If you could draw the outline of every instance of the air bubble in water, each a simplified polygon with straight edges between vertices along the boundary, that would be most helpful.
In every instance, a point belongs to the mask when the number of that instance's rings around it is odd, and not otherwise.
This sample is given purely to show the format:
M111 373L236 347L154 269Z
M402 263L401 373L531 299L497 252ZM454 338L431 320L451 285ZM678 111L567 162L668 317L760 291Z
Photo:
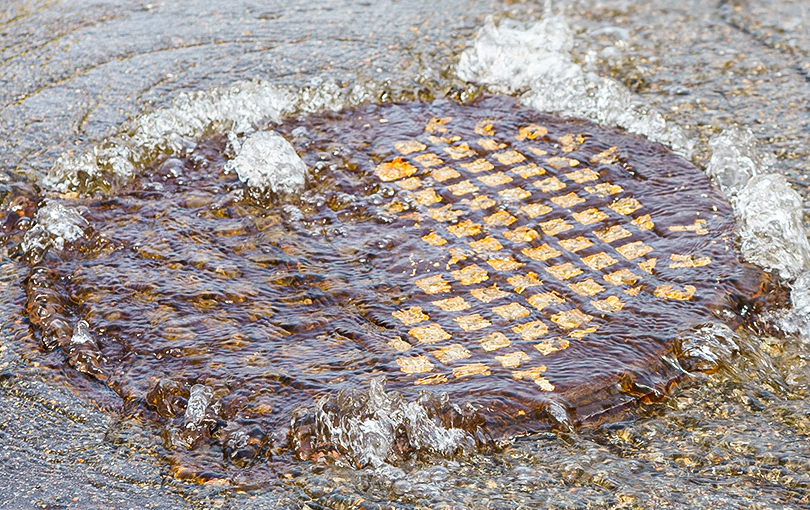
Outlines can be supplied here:
M226 164L225 172L235 171L241 181L246 183L250 187L273 192L292 192L304 185L307 168L290 143L275 131L263 131L252 134L238 146L233 147L237 156Z
M505 19L498 27L491 19L480 29L472 46L462 53L456 71L460 79L488 85L493 91L511 93L526 91L522 99L523 103L540 111L589 120L605 125L622 127L632 132L669 146L679 155L690 157L695 141L687 137L677 125L667 122L659 112L642 107L641 99L617 81L586 72L572 60L573 35L563 16L549 16L527 28Z
M733 201L738 230L741 240L741 251L745 259L766 269L776 271L784 278L790 280L795 278L804 270L810 267L810 245L804 231L802 219L803 213L801 196L791 188L783 176L775 174L765 174L752 177Z
M713 136L709 142L712 152L711 159L705 171L716 185L729 197L733 197L744 188L751 177L763 173L770 164L770 158L759 156L756 146L756 138L749 128L733 127Z

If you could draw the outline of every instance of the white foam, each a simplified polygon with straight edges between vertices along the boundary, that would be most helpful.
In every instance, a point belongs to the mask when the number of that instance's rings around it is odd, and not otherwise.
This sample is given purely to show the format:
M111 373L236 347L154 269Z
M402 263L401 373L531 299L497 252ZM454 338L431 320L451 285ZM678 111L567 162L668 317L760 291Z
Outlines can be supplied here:
M265 120L280 122L282 115L292 112L296 99L295 95L264 81L256 80L236 82L224 90L180 94L169 108L160 109L136 119L132 139L138 146L151 150L165 150L177 152L190 144L194 144L197 138L206 132L213 129L224 131L230 130L242 133L252 132L256 123Z
M96 150L95 146L92 150L75 156L65 153L59 156L54 165L49 172L43 179L44 186L62 191L66 191L71 188L81 185L83 173L88 178L93 179L98 177L101 173L96 156Z
M188 401L183 420L185 428L196 430L200 428L203 419L213 399L213 388L200 384L196 384L191 387Z
M35 224L26 232L21 245L22 250L25 254L39 256L51 247L60 252L64 249L66 244L72 243L82 238L89 227L89 223L82 216L78 210L64 206L58 203L47 202L44 206L39 209L35 216Z
M46 187L63 192L81 186L105 173L122 180L128 180L135 174L136 168L146 163L161 153L180 154L195 147L198 139L204 134L215 130L223 132L251 133L261 121L279 122L283 116L293 111L298 97L294 94L264 81L239 81L225 89L181 94L169 106L138 117L116 136L105 140L88 151L74 156L63 153L43 181Z
M461 79L486 84L494 91L510 94L532 88L537 80L578 82L584 79L583 69L571 60L570 53L573 46L573 38L569 27L563 18L554 16L545 19L527 28L511 20L505 20L497 27L491 17L487 19L484 26L479 30L473 45L461 54L457 68L457 74Z
M435 420L426 406L420 400L408 402L398 392L385 393L384 377L371 381L368 392L357 392L355 396L343 395L323 397L316 405L315 418L318 436L314 442L329 443L340 446L355 465L362 467L382 467L396 456L395 447L404 434L412 451L449 456L461 452L471 452L476 443L470 434L460 429L444 427ZM334 402L341 403L335 411Z
M763 174L752 177L732 201L741 243L740 249L745 259L768 270L777 271L782 278L792 280L810 266L810 244L804 231L802 221L803 213L801 196L791 188L783 176L775 174Z
M340 111L346 104L346 100L344 91L336 81L332 79L325 80L318 77L310 81L310 83L302 87L299 92L298 110L306 112L314 112L329 109L333 111Z
M290 143L283 137L274 131L261 131L250 135L241 143L237 137L231 136L231 141L236 157L228 162L225 167L225 172L235 171L241 181L245 182L248 186L266 191L291 193L304 185L307 168Z
M652 109L645 108L641 99L619 82L587 72L572 59L573 36L564 16L548 16L529 27L507 19L497 27L490 17L478 32L474 44L461 54L456 70L458 77L464 80L485 84L494 92L509 93L523 92L522 103L535 109L564 116L585 119L608 126L619 126L649 139L669 146L677 153L686 157L691 156L695 142L686 136L679 126L665 120L661 114Z
M70 340L70 345L78 345L85 344L95 346L95 342L89 329L89 325L86 321L82 320L76 324L74 329L73 334Z
M810 269L798 276L790 285L791 290L790 294L791 308L769 310L763 316L765 321L774 325L784 333L797 336L806 344L810 344Z
M345 108L379 100L384 93L385 83L381 83L359 73L351 85L342 85L334 79L316 77L298 89L298 100L296 104L296 111L311 113L326 110L331 110L337 112Z

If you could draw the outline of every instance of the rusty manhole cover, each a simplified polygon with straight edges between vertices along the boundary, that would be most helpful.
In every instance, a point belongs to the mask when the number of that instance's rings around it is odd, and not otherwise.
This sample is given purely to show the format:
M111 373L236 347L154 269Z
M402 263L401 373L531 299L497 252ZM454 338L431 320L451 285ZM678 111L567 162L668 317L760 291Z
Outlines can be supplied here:
M28 282L31 316L47 346L63 346L75 366L97 376L128 402L144 403L172 436L189 398L209 403L220 424L202 434L221 458L231 436L247 435L261 445L288 423L293 409L327 392L366 387L372 378L387 374L388 386L410 395L422 390L449 393L452 402L474 402L495 434L540 428L536 411L551 401L565 402L578 421L594 417L643 394L645 385L665 384L679 375L661 359L669 355L680 332L735 308L760 287L759 271L738 262L730 207L699 170L662 147L637 136L583 122L545 116L518 106L512 98L488 97L469 105L449 102L370 105L342 112L301 116L277 128L294 146L312 173L305 191L276 205L250 196L233 174L225 175L225 137L211 136L184 160L162 159L113 199L64 199L65 204L83 209L96 234L74 254L47 256ZM71 325L85 319L97 356L65 341L70 329L53 317ZM47 358L57 366L65 358L54 353ZM44 314L35 303L52 303Z

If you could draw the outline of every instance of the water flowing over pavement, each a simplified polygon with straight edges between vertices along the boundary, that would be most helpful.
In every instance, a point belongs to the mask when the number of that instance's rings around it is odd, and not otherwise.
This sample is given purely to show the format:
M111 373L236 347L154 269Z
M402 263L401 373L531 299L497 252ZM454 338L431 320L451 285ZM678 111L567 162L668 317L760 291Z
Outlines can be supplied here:
M542 7L533 2L217 2L195 1L122 3L71 1L12 1L0 9L2 51L0 103L0 188L5 223L17 222L17 230L1 245L0 452L6 482L0 486L0 507L15 508L266 508L354 508L363 505L477 508L553 505L560 507L691 507L766 508L807 506L810 475L807 345L808 257L806 204L810 181L810 6L799 2L635 3L624 1L579 1ZM276 482L256 487L194 471L168 454L138 402L125 401L96 380L94 334L82 325L48 323L58 349L50 354L33 339L25 311L28 267L48 251L70 254L92 236L85 210L62 204L84 193L114 194L151 164L181 179L183 170L175 156L193 152L202 137L219 134L232 171L252 189L294 190L301 185L301 162L287 152L274 162L284 173L257 171L265 144L284 147L262 124L300 113L336 110L363 102L475 98L484 88L517 96L526 107L621 127L663 143L706 169L733 204L745 258L783 276L784 304L738 332L720 323L684 335L680 347L697 375L673 394L592 430L538 434L484 450L473 448L460 429L439 427L423 417L432 404L405 401L379 384L312 403L313 424L364 469L321 455L285 468L267 465ZM180 412L165 410L180 426L173 442L192 444L216 398L212 388L200 383L177 393ZM378 456L402 427L423 431L427 453L399 463ZM249 448L254 437L248 429L230 432L235 450ZM70 363L56 363L63 350Z

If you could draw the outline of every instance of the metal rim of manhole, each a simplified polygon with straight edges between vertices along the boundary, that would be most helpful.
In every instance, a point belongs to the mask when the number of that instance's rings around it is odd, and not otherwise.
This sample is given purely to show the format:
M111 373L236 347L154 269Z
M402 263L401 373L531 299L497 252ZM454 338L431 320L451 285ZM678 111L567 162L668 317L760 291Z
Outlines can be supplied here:
M668 384L682 374L666 361L682 332L734 311L756 295L764 279L760 271L742 262L735 247L731 207L699 170L664 147L617 129L545 115L518 105L513 97L487 96L470 103L451 102L379 104L289 118L275 129L291 142L311 172L304 191L268 200L251 196L233 174L224 175L226 140L213 135L185 158L161 158L114 198L65 198L64 204L84 210L95 234L69 255L47 254L28 279L29 315L49 349L61 346L71 364L106 383L126 400L142 401L169 428L179 425L192 388L209 387L209 412L265 443L298 407L318 395L367 386L370 380L384 374L389 388L410 395L447 392L451 401L475 404L493 436L541 428L548 403L560 403L575 422L588 421ZM87 343L76 342L73 325L86 320ZM201 435L226 450L228 441L212 429Z

